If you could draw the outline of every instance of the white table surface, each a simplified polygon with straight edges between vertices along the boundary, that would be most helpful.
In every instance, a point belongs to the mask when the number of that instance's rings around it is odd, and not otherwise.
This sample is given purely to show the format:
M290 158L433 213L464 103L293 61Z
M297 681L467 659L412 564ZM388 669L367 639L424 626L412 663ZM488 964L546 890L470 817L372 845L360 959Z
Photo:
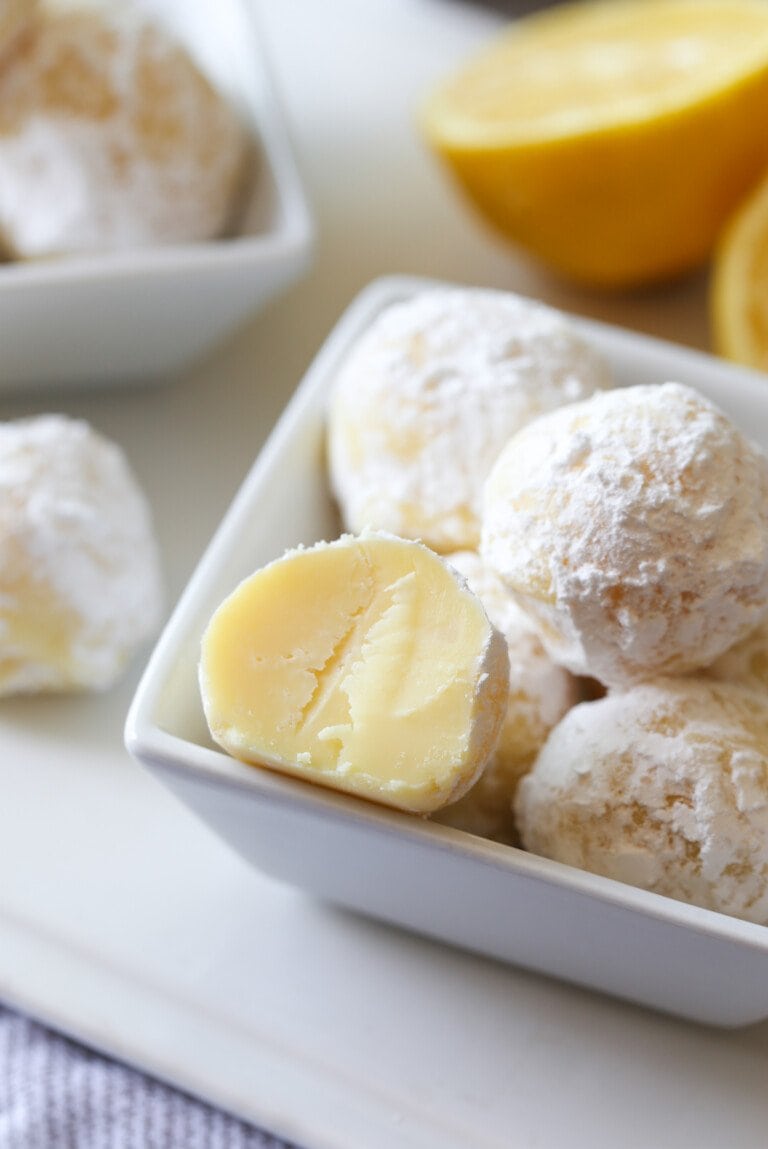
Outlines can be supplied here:
M474 1146L605 1148L759 1146L768 1141L768 1023L732 1033L700 1029L423 941L320 905L249 870L127 759L121 744L121 723L139 669L109 698L25 700L0 709L0 997L310 1148ZM0 418L54 408L85 416L124 444L153 499L172 595L180 589L253 456L328 330L355 293L376 275L404 272L521 290L573 310L706 349L706 277L632 297L591 296L567 289L496 243L466 212L415 134L413 112L420 93L498 25L499 16L449 0L260 0L257 6L319 231L314 265L307 278L194 371L159 388L1 401Z

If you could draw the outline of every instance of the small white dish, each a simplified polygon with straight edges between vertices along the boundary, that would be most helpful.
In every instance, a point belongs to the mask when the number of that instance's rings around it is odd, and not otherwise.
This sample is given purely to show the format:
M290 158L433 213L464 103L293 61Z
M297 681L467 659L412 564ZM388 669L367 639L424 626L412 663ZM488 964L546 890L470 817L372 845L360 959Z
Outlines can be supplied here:
M693 1020L723 1026L741 1025L768 1017L768 929L694 907L350 797L241 764L215 747L208 734L198 691L197 666L201 634L215 608L242 578L291 547L337 536L338 523L325 476L323 447L326 402L338 363L381 308L424 288L424 281L396 278L378 281L361 294L341 320L298 389L211 542L152 655L130 709L126 727L127 748L234 849L266 873L355 910L491 956ZM762 377L700 353L592 321L572 320L611 363L621 386L673 379L696 386L724 408L754 438L768 447L768 385Z
M214 83L233 101L254 136L254 169L235 235L218 240L116 253L0 264L1 394L41 389L163 381L182 370L299 276L308 264L312 241L312 223L249 0L219 0L214 8L178 0L142 0L147 8L178 35Z

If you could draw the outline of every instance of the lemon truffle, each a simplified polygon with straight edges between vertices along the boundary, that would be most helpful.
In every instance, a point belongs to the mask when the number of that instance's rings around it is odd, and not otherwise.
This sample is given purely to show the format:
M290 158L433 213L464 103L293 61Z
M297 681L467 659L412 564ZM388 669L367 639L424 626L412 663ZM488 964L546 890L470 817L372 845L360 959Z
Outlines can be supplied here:
M199 677L204 710L213 739L236 758L414 813L427 814L460 795L476 780L494 747L505 710L508 686L508 656L503 637L492 627L481 604L449 566L421 543L372 532L290 551L243 581L216 610L203 635Z
M579 698L578 681L565 669L554 664L546 653L531 623L497 575L486 566L476 552L463 551L449 555L446 560L466 579L469 587L480 599L492 623L506 639L510 664L510 684L508 705L496 747L480 777L463 798L445 807L435 815L436 820L481 836L508 843L516 842L517 836L514 823L513 800L519 780L528 771L551 729Z
M743 687L694 679L657 679L573 708L550 734L531 772L521 780L516 799L517 820L524 846L530 851L564 863L696 905L768 925L768 700Z
M109 8L67 7L43 11L25 36L17 40L0 70L0 240L11 258L33 258L202 240L219 234L227 226L244 172L247 135L233 110L198 68L185 49L138 9L118 4Z
M717 407L693 389L674 382L608 391L541 417L512 437L485 484L482 553L533 619L552 658L574 672L595 677L606 685L624 685L662 675L686 673L707 665L756 626L768 611L768 460Z
M120 448L97 433L84 421L49 415L0 424L0 694L75 689L104 690L117 681L135 650L158 627L162 603L159 561L148 504Z
M561 314L541 304L503 292L466 288L433 288L387 307L362 335L339 371L332 394L329 418L329 461L332 486L347 530L378 529L421 540L441 553L477 548L482 483L509 436L540 413L587 396L611 383L609 368Z

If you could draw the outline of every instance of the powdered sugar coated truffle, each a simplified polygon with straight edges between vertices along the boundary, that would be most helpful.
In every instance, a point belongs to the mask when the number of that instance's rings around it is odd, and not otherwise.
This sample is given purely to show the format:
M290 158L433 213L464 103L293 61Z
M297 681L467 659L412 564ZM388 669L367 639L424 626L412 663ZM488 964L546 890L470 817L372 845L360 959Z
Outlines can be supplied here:
M329 459L332 484L346 527L354 532L370 527L421 540L443 553L478 546L481 485L509 436L532 418L561 404L581 399L611 382L608 368L559 313L540 304L505 293L478 289L434 288L386 309L362 336L341 368L333 393L329 421Z
M677 899L768 925L768 699L746 688L696 679L658 679L573 708L552 732L531 771L521 782L517 794L517 819L524 846L532 852Z
M608 391L540 418L512 438L490 475L485 489L482 552L533 618L551 656L574 672L592 675L608 685L624 685L658 675L684 673L706 665L752 629L768 611L768 460L714 405L688 386L671 383Z
M219 234L229 221L244 172L247 136L234 111L203 75L184 48L136 7L121 4L98 8L77 5L44 12L8 54L0 74L0 235L8 255L25 258L204 240Z
M519 780L529 769L552 727L578 699L578 684L569 672L553 663L546 653L531 623L496 574L487 567L475 552L463 551L446 556L446 560L466 579L470 589L479 597L491 622L507 641L510 665L510 689L507 710L496 747L479 779L462 799L442 809L435 817L439 821L481 836L507 842L516 841L512 803Z
M50 415L0 424L0 694L63 689L106 689L116 681L134 650L158 627L161 607L161 579L148 505L120 449L81 421Z

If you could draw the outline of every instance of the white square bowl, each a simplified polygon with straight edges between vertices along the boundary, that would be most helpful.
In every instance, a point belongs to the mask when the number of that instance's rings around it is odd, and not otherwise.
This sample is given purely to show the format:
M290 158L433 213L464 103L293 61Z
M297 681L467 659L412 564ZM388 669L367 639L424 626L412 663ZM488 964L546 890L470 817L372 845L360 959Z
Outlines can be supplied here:
M325 405L338 363L381 308L424 288L424 281L388 278L371 285L343 316L302 383L244 483L184 593L147 666L125 725L127 749L237 851L264 872L344 906L465 948L701 1022L733 1026L768 1018L768 928L688 905L351 797L239 763L215 747L207 732L196 680L201 633L216 607L242 578L294 545L336 537L339 528L324 471ZM705 355L595 322L572 320L611 364L620 385L677 380L695 386L718 403L753 437L768 447L768 380Z
M249 0L218 0L215 5L191 3L187 0L143 0L143 6L179 36L214 84L233 101L255 140L253 174L235 235L211 241L155 247L135 251L72 256L27 263L0 263L0 393L78 386L111 385L165 380L182 370L294 280L308 266L312 241L312 223Z

